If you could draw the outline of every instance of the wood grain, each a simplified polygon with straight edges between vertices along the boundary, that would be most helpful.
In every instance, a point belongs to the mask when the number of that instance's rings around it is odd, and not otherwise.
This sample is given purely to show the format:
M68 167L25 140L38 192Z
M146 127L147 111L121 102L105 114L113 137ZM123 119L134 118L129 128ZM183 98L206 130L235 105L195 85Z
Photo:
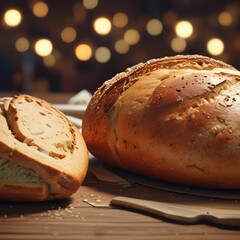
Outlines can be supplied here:
M201 206L205 204L209 204L219 208L240 209L240 205L239 201L199 197L159 190L132 183L131 187L124 187L111 183L106 183L99 180L90 171L82 186L70 199L62 201L54 201L38 203L30 203L0 202L0 239L7 240L17 239L32 240L57 240L74 239L94 240L99 239L114 240L130 239L149 240L170 240L174 239L199 240L205 239L208 240L240 240L240 228L223 227L219 225L209 224L203 221L196 224L186 224L166 219L153 214L145 214L141 211L136 210L132 211L112 206L104 207L94 207L88 204L87 201L99 201L104 205L108 205L113 197L120 196L165 202L176 202L184 204L197 204ZM58 94L52 95L38 96L54 103L65 103L71 95ZM0 96L13 96L9 93L1 93Z
M189 202L197 201L201 202L208 201L215 205L222 206L222 200L199 198L152 189L135 184L130 187L124 188L115 184L107 184L98 180L94 175L88 174L83 186L78 191L71 199L63 201L54 201L38 203L24 203L4 202L0 203L0 239L101 239L122 239L122 237L129 239L194 239L233 239L239 239L240 235L240 229L236 228L226 228L216 225L210 225L205 222L201 222L197 224L184 224L159 217L153 214L144 214L140 211L130 211L123 209L110 206L106 207L93 207L86 202L89 201L96 201L107 205L114 196L124 196L142 198L155 200L160 199L166 201L170 200L173 201ZM230 206L233 201L224 201ZM240 207L238 202L234 202L236 207Z

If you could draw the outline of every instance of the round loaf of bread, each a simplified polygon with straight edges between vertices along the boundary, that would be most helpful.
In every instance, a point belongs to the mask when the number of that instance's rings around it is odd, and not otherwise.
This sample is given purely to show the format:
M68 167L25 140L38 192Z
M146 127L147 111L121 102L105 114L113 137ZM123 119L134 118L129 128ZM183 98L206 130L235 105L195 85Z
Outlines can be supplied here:
M94 94L83 117L82 133L89 150L94 156L108 164L140 174L163 180L181 184L213 188L240 189L240 72L226 63L206 57L197 55L187 55L155 59L136 65L117 75L103 84Z

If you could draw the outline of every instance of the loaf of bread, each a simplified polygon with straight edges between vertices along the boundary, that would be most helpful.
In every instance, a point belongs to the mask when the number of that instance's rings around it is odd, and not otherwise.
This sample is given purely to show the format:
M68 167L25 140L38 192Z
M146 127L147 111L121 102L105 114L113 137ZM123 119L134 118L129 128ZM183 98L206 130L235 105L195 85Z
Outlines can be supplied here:
M77 191L84 179L87 171L88 163L88 153L86 145L80 132L67 118L64 114L53 107L52 105L45 101L35 97L27 95L17 95L11 99L4 99L0 108L0 199L18 201L37 201L66 198Z
M117 75L103 84L94 94L83 117L82 133L89 150L95 157L110 165L144 175L163 180L180 184L212 188L239 189L240 185L240 72L226 63L206 57L197 55L178 56L160 58L136 65Z

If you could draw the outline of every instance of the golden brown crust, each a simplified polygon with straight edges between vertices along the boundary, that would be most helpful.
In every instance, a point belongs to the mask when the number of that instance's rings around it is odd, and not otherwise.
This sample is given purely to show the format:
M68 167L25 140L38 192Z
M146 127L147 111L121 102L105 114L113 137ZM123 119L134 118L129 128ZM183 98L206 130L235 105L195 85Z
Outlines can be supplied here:
M28 185L6 184L1 184L0 182L0 200L21 201L26 201L30 202L34 201L39 202L37 201L54 200L66 198L72 195L74 193L68 189L59 186L59 188L55 193L51 191L50 187L47 183L43 183L36 186L32 185Z
M88 152L82 136L78 129L68 120L64 114L54 108L48 103L41 99L26 95L17 95L11 101L7 100L4 104L4 111L0 110L0 156L24 168L33 170L38 176L46 180L50 184L48 189L39 186L33 187L12 185L8 184L10 195L13 200L13 191L10 189L17 189L16 194L26 191L26 197L28 190L36 189L32 197L37 200L52 199L56 199L68 197L78 189L84 180L87 171L88 163ZM0 189L0 200L4 195L1 189L7 189L6 184L0 183L2 185ZM34 136L35 130L41 130L41 134ZM26 107L26 98L30 104ZM21 194L16 195L17 200ZM51 119L46 117L47 115L51 116ZM34 104L39 104L40 108Z
M220 188L240 188L240 99L240 73L230 65L210 58L197 55L191 56L178 56L152 60L137 65L105 82L95 93L84 115L83 122L83 136L91 153L108 164L153 177L173 182L197 186Z
M42 184L38 186L28 186L8 184L0 184L0 200L22 201L42 201L48 199L49 189L48 185L43 183L44 184Z

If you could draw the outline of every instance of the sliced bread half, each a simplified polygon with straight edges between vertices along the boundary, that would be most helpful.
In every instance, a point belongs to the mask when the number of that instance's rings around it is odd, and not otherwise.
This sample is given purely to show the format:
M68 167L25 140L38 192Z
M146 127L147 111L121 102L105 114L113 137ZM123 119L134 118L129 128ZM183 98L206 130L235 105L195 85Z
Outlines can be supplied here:
M88 160L88 152L84 141L80 132L67 118L64 114L56 109L49 103L41 99L27 95L16 95L12 100L6 99L0 110L0 156L8 162L2 165L8 166L8 168L0 168L0 199L21 200L35 200L56 199L68 197L77 190L83 181L87 172ZM30 180L23 182L18 179L10 182L6 180L6 176L13 175L22 170L22 178ZM32 178L32 174L36 175L40 179ZM32 192L29 196L27 192Z

